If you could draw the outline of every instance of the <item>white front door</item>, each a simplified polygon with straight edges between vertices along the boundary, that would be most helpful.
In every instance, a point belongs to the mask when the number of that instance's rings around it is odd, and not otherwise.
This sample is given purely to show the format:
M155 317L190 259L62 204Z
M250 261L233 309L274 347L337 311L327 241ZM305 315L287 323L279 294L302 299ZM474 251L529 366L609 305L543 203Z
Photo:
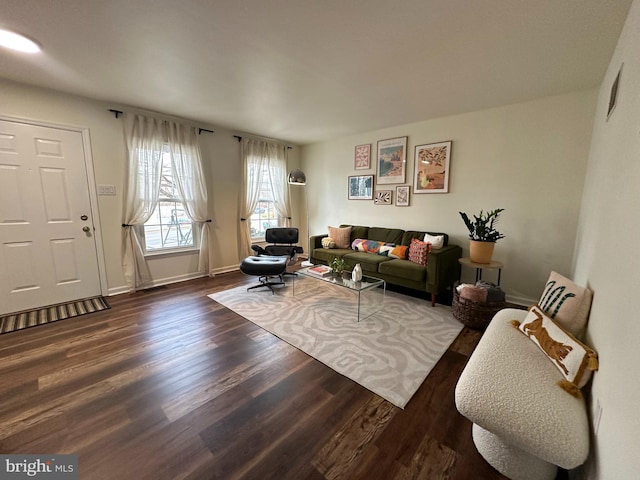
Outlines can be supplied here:
M89 192L82 132L34 125L24 123L0 120L0 314L30 309L100 295L100 279Z

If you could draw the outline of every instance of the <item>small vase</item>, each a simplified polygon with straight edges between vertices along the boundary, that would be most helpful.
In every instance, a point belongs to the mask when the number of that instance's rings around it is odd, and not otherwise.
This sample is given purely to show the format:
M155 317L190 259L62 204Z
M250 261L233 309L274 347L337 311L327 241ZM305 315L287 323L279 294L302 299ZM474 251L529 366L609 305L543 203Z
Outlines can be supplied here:
M363 277L361 265L359 263L354 266L351 276L353 281L358 282L362 280L362 275Z

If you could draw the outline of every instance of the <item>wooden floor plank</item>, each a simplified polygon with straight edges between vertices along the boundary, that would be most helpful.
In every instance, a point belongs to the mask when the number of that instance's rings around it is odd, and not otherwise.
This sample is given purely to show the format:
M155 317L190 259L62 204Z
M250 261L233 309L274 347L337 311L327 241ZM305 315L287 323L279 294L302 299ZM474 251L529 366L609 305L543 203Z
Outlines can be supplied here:
M82 480L125 478L148 479L352 479L362 478L504 479L478 455L471 439L471 424L457 413L452 399L456 381L481 334L465 328L403 411L393 405L208 298L206 294L256 282L254 278L236 272L108 298L111 309L0 336L0 453L78 453Z
M377 396L373 396L353 415L325 446L312 461L317 470L329 479L347 478L348 473L359 460L363 453L368 450L377 436L394 416L400 410L388 402Z

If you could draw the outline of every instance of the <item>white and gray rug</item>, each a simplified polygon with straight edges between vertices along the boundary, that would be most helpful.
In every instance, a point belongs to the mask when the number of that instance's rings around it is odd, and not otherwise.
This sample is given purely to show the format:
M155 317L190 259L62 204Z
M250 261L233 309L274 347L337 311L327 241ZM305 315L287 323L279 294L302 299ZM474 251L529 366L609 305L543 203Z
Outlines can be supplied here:
M358 323L355 316L356 294L346 289L312 279L299 278L295 282L295 297L290 284L273 295L267 289L247 292L244 286L209 295L209 297L356 382L401 408L405 406L463 327L452 315L450 307L439 305L433 309L427 301L387 291L383 309ZM377 295L383 293L378 288Z

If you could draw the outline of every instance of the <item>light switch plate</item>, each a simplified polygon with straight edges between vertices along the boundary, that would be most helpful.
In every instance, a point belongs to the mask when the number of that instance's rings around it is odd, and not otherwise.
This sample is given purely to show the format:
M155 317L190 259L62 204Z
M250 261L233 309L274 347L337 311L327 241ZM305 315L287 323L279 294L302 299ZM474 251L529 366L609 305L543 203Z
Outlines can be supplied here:
M115 196L116 194L116 189L115 185L107 185L101 184L103 185L98 185L98 195L103 196Z

